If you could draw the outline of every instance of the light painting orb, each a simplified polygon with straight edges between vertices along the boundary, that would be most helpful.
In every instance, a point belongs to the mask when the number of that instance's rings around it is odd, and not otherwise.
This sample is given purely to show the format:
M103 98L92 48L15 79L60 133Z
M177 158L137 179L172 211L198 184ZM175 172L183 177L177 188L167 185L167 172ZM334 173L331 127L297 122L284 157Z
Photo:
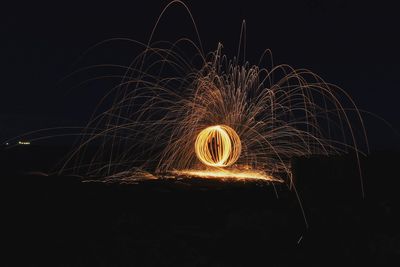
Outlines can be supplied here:
M241 142L239 137L235 130L228 126L224 125L216 125L205 128L198 135L195 142L195 151L196 155L200 161L206 165L214 167L226 167L231 165L235 163L238 159L240 155L241 151Z

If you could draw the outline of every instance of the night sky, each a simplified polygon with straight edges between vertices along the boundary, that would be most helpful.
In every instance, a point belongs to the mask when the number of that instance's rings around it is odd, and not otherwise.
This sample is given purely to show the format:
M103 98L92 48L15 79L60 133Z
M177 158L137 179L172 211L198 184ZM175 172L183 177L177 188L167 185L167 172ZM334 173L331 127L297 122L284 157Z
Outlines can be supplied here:
M360 108L383 117L399 132L400 129L399 97L400 75L399 6L378 1L374 4L342 0L332 1L302 0L294 1L199 1L187 2L196 21L205 50L210 51L216 48L218 41L223 43L225 53L233 57L237 50L240 28L243 18L247 23L247 59L255 64L264 49L271 48L275 63L286 63L296 68L307 68L322 76L327 81L338 85L349 92ZM77 61L85 50L102 40L118 37L129 38L146 42L158 16L168 1L130 1L125 2L109 1L105 4L101 1L76 3L56 1L52 4L29 4L1 5L0 28L1 39L0 46L1 70L0 141L31 130L57 126L83 126L96 103L106 91L93 86L85 89L70 89L85 77L62 81L68 74L89 64L116 63L128 64L138 51L122 43L116 43L97 49L81 60ZM187 35L193 37L193 31L187 15L181 6L169 10L162 21L158 38L174 40L177 36ZM399 149L399 137L379 120L366 118L372 149Z

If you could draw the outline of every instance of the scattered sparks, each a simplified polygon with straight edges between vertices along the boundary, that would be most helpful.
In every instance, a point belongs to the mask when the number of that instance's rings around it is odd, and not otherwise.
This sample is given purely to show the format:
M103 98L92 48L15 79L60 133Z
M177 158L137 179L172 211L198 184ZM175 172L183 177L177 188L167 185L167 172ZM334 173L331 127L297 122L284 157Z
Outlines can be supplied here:
M75 173L84 173L91 177L135 180L139 170L152 175L139 174L147 179L158 179L157 174L172 173L194 177L222 179L262 180L280 182L279 173L292 185L291 158L312 155L335 155L352 151L358 156L363 145L368 152L368 144L362 117L354 102L346 92L337 86L325 82L321 77L306 69L295 69L285 64L273 66L271 53L268 49L260 58L260 64L254 66L239 55L231 59L222 53L222 44L218 44L216 50L206 54L201 48L201 41L197 44L187 38L176 40L166 47L150 38L148 44L143 46L143 51L129 65L124 68L117 85L103 98L102 103L113 103L105 111L97 112L81 134L81 141L67 159L60 171L71 170ZM180 46L189 45L194 57L188 57L181 52ZM94 143L99 149L95 153L87 154ZM251 166L248 170L242 166ZM362 136L359 141L355 136Z

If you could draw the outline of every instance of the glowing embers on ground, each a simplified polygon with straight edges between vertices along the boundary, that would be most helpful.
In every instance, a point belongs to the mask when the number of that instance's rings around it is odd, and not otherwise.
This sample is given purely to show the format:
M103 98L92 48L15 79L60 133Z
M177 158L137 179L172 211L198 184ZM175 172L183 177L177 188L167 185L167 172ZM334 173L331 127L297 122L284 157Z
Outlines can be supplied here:
M173 175L182 176L194 177L199 178L207 178L225 180L242 180L246 181L255 180L259 180L271 182L283 182L283 180L274 177L262 171L257 170L239 169L229 169L215 168L217 169L198 170L194 169L182 170L176 170L171 172Z
M235 130L228 126L224 125L214 125L206 128L199 133L196 139L195 144L195 151L196 155L200 161L206 165L214 167L226 167L231 165L235 163L238 159L240 155L241 151L241 142L239 137Z

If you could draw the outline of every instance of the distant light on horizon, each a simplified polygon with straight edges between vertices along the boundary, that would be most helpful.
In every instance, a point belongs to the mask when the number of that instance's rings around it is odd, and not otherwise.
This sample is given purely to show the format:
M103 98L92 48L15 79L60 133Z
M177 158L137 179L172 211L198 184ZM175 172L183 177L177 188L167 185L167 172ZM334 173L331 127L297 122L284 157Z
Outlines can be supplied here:
M16 144L21 145L28 145L32 144L28 141L18 141L18 143ZM5 144L8 145L8 143Z

